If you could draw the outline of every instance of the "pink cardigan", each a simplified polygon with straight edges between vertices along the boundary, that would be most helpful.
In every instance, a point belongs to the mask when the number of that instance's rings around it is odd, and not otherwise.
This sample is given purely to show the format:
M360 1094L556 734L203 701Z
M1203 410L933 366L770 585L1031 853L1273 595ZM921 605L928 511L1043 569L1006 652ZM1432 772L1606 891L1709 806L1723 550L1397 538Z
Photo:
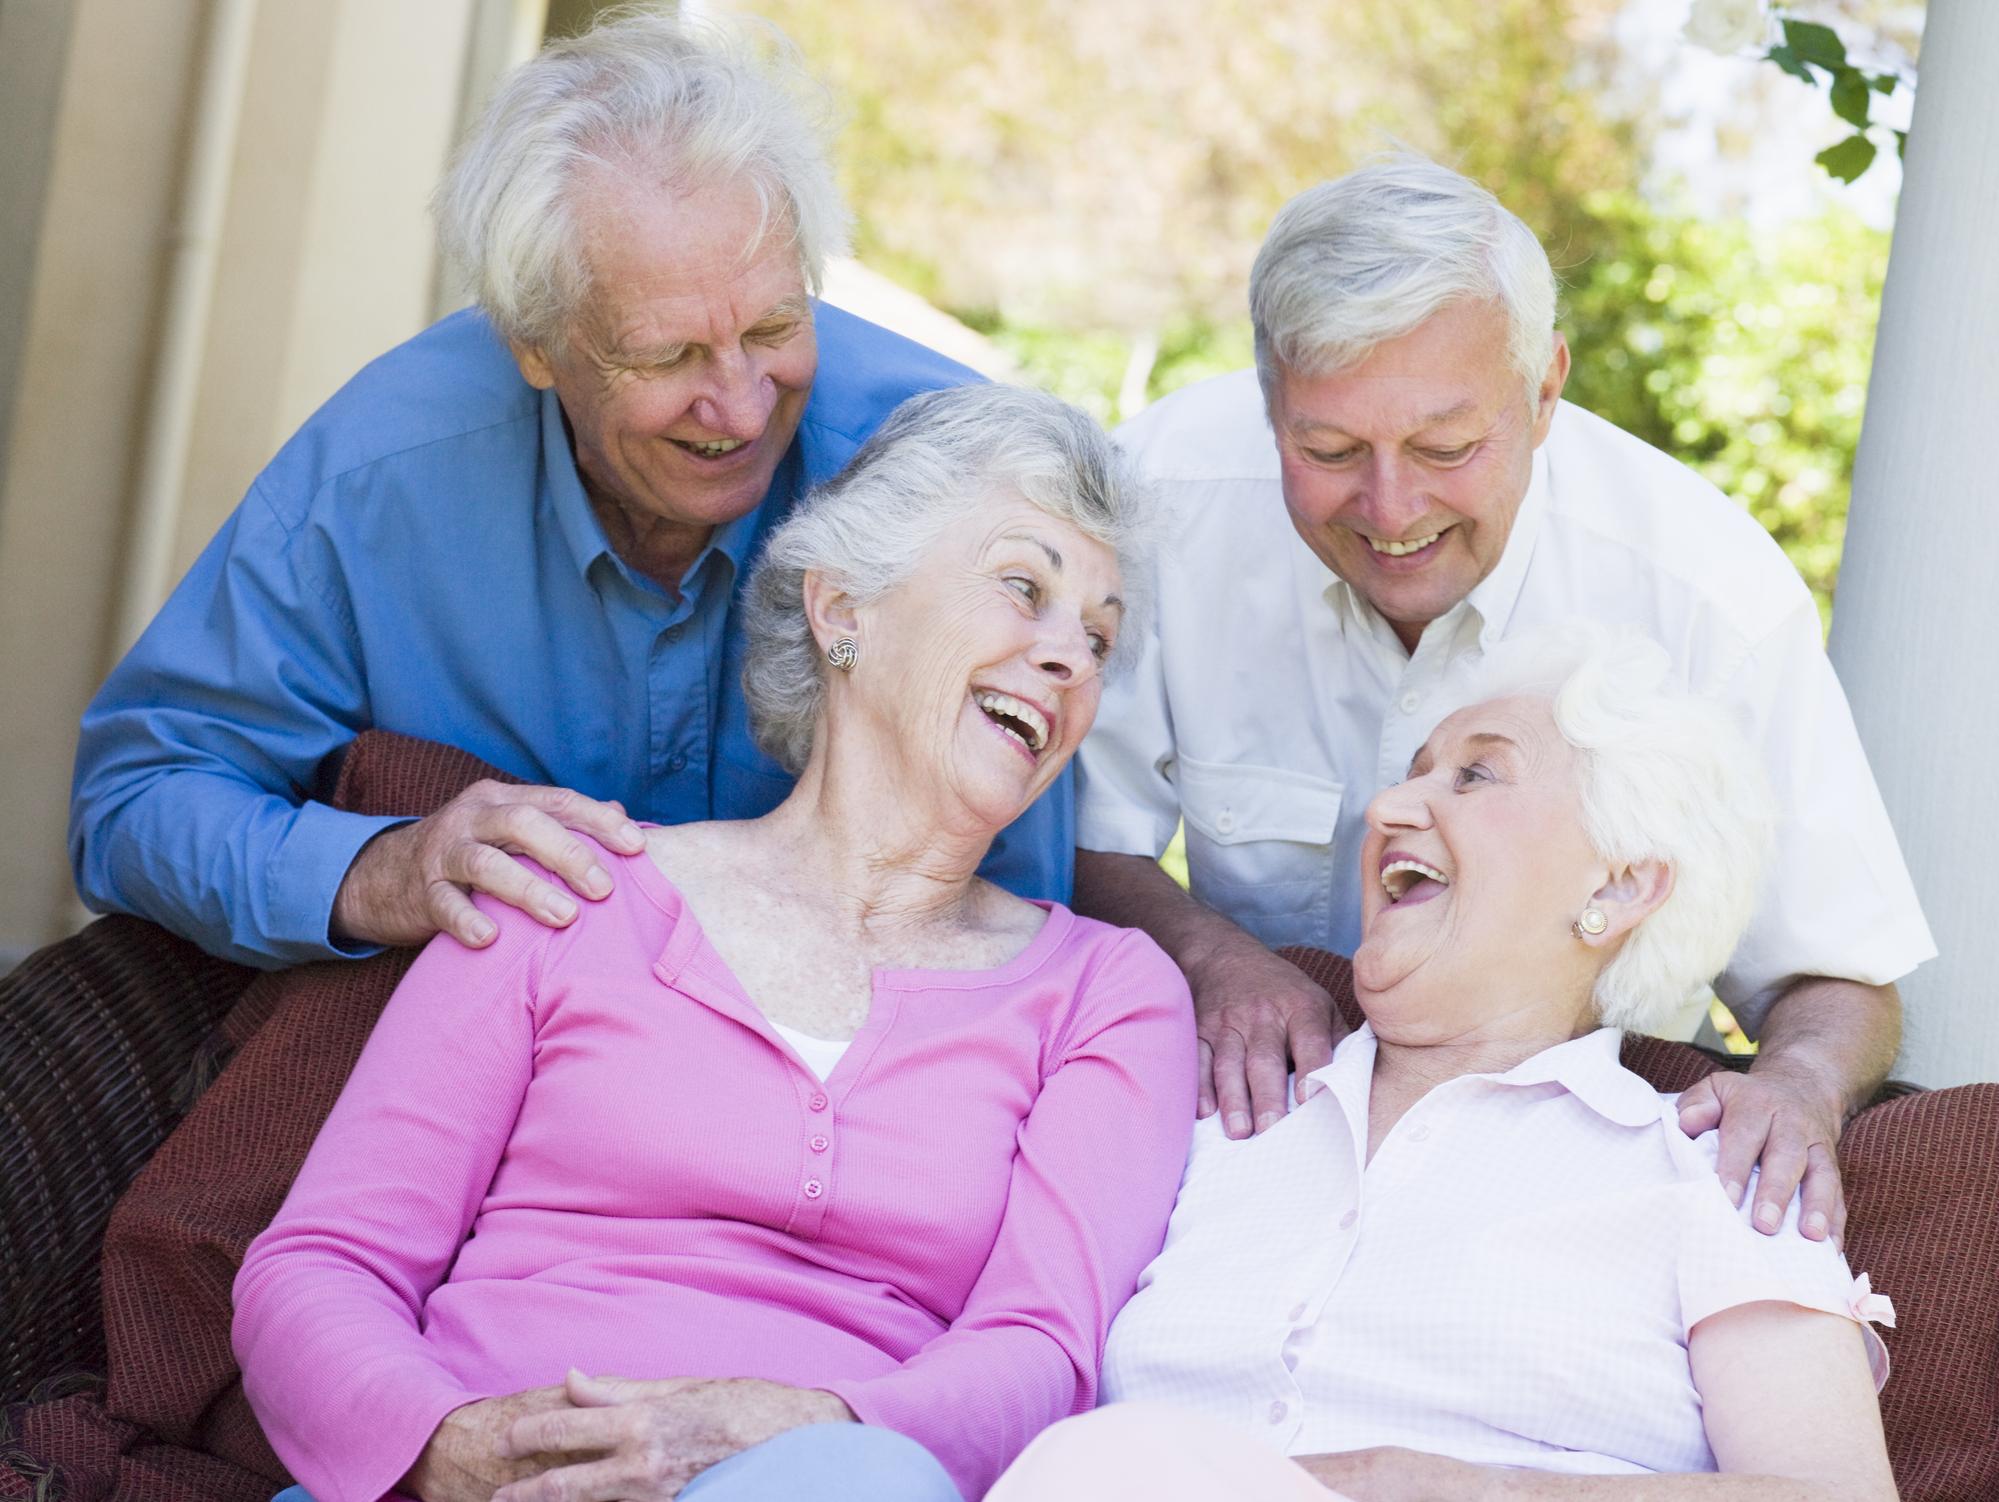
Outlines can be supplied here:
M250 1400L281 1459L320 1502L373 1502L392 1491L448 1411L473 1400L560 1381L567 1368L629 1377L752 1376L836 1392L865 1420L905 1432L932 1450L973 1500L1044 1425L1092 1406L1106 1328L1161 1242L1190 1138L1195 1087L1191 1007L1183 977L1148 938L1053 907L1022 954L990 972L878 971L869 1019L823 1086L763 1019L651 859L603 852L616 889L562 931L482 900L500 935L481 952L440 937L421 955L390 1003L275 1222L251 1247L235 1284L234 1340Z

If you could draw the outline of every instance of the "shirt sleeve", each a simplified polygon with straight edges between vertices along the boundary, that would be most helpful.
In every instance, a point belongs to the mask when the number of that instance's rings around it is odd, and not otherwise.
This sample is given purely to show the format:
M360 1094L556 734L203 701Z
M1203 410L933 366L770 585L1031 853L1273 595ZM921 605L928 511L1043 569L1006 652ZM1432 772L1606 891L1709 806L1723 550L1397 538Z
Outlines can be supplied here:
M885 1377L827 1384L863 1421L903 1431L937 1455L969 1502L975 1502L1039 1430L1065 1416L1092 1408L1109 1321L1133 1292L1139 1272L1159 1248L1185 1160L1194 1116L1194 1044L1190 996L1179 972L1149 938L1130 932L1105 957L1073 1011L1067 1034L1050 1053L1051 1067L1019 1132L1005 1215L987 1263L951 1327Z
M328 933L333 899L356 853L376 834L405 820L344 813L307 798L329 760L367 726L367 692L352 622L328 544L308 527L289 529L269 502L260 479L90 704L83 718L73 785L68 841L78 891L94 910L133 913L151 919L228 959L268 968L372 950L335 946Z
M234 1285L233 1343L251 1405L280 1459L319 1502L373 1502L392 1492L449 1411L489 1394L466 1390L433 1354L423 1334L423 1309L464 1243L509 1138L532 1073L535 980L549 930L483 895L476 900L500 930L491 946L472 951L441 935L419 956L388 1004L276 1219L250 1246Z
M1171 841L1180 819L1179 794L1168 774L1175 761L1176 747L1157 619L1155 615L1126 629L1139 637L1128 663L1107 679L1094 726L1077 754L1077 845L1080 849L1158 858ZM1149 581L1145 597L1157 602L1157 578Z
M1807 598L1738 667L1722 695L1745 716L1779 803L1774 859L1753 921L1715 990L1753 1035L1787 981L1800 976L1823 976L1879 985L1898 980L1937 952L1843 693L1821 645L1817 611Z
M1803 1196L1794 1195L1782 1227L1773 1235L1764 1235L1751 1224L1758 1173L1754 1169L1740 1209L1734 1205L1712 1172L1683 1183L1678 1274L1683 1340L1703 1318L1753 1302L1783 1302L1852 1319L1862 1331L1877 1392L1888 1377L1888 1352L1867 1321L1878 1318L1893 1326L1892 1305L1872 1290L1867 1278L1855 1278L1841 1253L1828 1241L1807 1240L1798 1229Z

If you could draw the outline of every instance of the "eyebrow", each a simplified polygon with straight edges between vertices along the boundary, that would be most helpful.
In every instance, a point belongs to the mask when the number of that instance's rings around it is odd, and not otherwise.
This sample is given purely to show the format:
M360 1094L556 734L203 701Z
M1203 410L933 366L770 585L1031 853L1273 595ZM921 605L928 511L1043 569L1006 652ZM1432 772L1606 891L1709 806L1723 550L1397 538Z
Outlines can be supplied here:
M607 352L615 358L646 364L664 363L668 356L676 356L699 345L701 341L629 342L618 340ZM809 316L810 304L809 297L788 296L766 310L748 326L748 331L762 328L772 323L787 320L801 320Z
M1468 746L1497 746L1519 751L1519 744L1508 737L1496 732L1476 732L1465 737ZM1415 776L1418 763L1427 755L1433 755L1432 747L1426 742L1413 756L1405 776Z
M1450 407L1429 413L1417 420L1410 431L1417 432L1475 413L1478 404L1469 398ZM1288 424L1291 431L1299 435L1332 432L1348 437L1355 436L1338 423L1306 419Z

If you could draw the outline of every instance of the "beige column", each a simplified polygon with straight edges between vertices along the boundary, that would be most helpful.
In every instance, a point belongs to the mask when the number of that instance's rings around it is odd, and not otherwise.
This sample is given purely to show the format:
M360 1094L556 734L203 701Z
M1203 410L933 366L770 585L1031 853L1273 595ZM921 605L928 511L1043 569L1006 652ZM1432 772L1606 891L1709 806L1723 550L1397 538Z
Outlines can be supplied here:
M1899 1074L1930 1086L1999 1079L1999 1010L1992 1001L1999 961L1991 849L1999 824L1999 784L1986 765L1999 741L1999 471L1991 446L1999 399L1999 113L1992 106L1990 81L1999 71L1999 6L1988 0L1932 0L1927 13L1918 88L1829 645L1942 954L1903 985L1907 1027Z

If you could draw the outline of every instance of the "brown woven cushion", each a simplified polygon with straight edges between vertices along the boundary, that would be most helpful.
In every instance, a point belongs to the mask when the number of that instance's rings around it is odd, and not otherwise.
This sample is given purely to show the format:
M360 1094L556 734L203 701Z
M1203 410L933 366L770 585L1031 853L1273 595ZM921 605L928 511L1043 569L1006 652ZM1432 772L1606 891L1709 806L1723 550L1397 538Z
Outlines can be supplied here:
M248 1408L230 1345L231 1285L248 1244L273 1218L382 1008L416 952L395 950L361 961L332 961L265 975L252 983L218 1031L241 1048L113 1210L103 1254L104 1313L110 1366L105 1406L115 1419L136 1423L160 1438L217 1455L277 1482L286 1476ZM426 815L476 779L501 775L463 752L381 732L361 736L345 760L333 800L338 807L371 814Z
M1894 1367L1881 1399L1888 1448L1903 1502L1962 1502L1999 1498L1999 1084L1979 1084L1882 1100L1856 1116L1841 1141L1840 1162L1849 1204L1846 1251L1851 1265L1897 1305L1898 1327L1883 1333ZM1723 1064L1692 1045L1633 1035L1624 1041L1623 1062L1661 1091L1678 1093ZM1298 948L1281 952L1330 993L1350 1027L1362 1020L1347 959L1322 951Z

